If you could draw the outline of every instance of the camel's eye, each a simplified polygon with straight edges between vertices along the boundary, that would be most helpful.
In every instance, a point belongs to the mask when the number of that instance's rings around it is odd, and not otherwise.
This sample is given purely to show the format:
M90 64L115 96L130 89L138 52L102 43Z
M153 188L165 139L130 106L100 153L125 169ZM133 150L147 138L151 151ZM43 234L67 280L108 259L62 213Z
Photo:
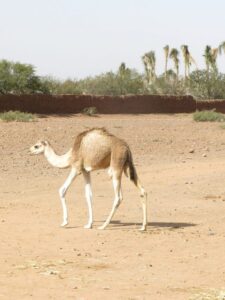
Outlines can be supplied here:
M40 147L37 145L35 145L34 148L37 149Z

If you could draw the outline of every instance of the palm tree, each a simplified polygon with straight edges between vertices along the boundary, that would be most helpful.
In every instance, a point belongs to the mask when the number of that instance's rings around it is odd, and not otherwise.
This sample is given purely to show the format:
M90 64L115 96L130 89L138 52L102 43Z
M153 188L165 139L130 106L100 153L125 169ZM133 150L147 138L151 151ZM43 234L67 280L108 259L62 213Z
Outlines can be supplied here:
M220 56L222 53L223 51L225 55L225 41L224 41L219 45L218 49Z
M192 63L196 65L197 68L197 65L195 61L191 55L190 53L187 45L182 45L181 48L182 54L183 54L185 70L185 80L186 80L188 76L189 78L190 71L190 67Z
M120 94L122 95L126 94L126 80L127 76L129 73L129 69L127 68L125 63L123 62L122 62L119 67L117 74L119 80L118 81L118 87L120 90Z
M119 67L118 73L120 77L124 77L126 73L127 70L126 65L124 62L122 62Z
M176 48L172 48L170 52L169 57L173 60L174 64L174 67L176 71L176 76L178 81L179 71L179 52Z
M212 59L211 54L211 46L207 45L205 48L204 55L203 55L205 59L206 68L207 74L207 76L209 76L209 72Z
M207 78L207 90L209 97L211 94L211 87L209 83L210 68L213 72L217 72L217 68L216 61L218 54L219 49L217 48L211 48L211 46L207 45L205 48L204 55L203 55L205 59L206 66Z
M211 53L212 59L211 66L214 71L217 71L217 60L219 49L217 48L213 48L212 50L211 48Z
M225 56L225 41L224 41L219 45L218 50L219 54L222 55L222 52Z
M183 45L182 44L181 49L183 56L184 60L185 74L185 80L187 79L189 66L190 66L190 53L187 45Z
M203 55L205 58L206 68L207 72L207 76L209 76L209 72L211 68L213 71L217 71L217 66L216 62L219 50L219 48L211 48L211 46L207 45L205 49L204 55Z
M156 63L155 52L153 51L151 51L147 53L142 57L142 59L145 69L146 75L148 84L150 84L155 80L156 76L155 69Z
M162 49L164 50L165 58L165 72L164 75L166 79L167 76L167 71L168 65L169 51L169 45L167 45Z

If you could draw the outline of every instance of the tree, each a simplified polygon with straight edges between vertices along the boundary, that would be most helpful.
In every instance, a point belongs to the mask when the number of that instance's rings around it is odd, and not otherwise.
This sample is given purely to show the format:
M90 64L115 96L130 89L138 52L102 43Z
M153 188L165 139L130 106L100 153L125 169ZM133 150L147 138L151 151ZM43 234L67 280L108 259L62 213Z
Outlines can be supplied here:
M174 67L176 72L177 81L178 80L179 74L179 52L176 48L172 48L169 55L170 59L172 59L174 63Z
M219 45L218 50L220 55L222 55L223 52L225 55L225 41L224 41Z
M205 48L204 55L203 55L205 59L205 60L207 75L209 78L209 72L212 59L211 54L211 46L207 45Z
M120 94L123 95L127 93L127 84L130 79L131 71L129 68L127 68L125 63L123 61L119 67L117 74L118 84L120 90Z
M43 93L48 93L48 89L42 82L41 78L36 75L34 67L31 65L11 62L3 59L0 63L0 93L3 94L11 93L14 94L20 94Z
M83 93L97 95L109 95L113 96L131 94L139 94L143 93L143 76L138 73L137 71L126 67L126 66L123 62L118 69L117 73L112 72L108 72L94 77L90 77L77 81L77 86Z
M211 66L214 72L215 71L217 72L218 71L217 66L217 60L219 49L217 48L213 48L212 50L211 48L211 53L212 59Z
M167 45L162 49L164 50L165 60L165 68L164 75L166 79L167 76L168 63L169 53L169 45Z
M203 55L205 59L207 74L208 72L208 75L210 70L214 71L218 71L217 68L217 58L219 50L219 48L211 48L211 46L207 45L205 48L204 55Z
M181 49L183 55L185 71L185 81L186 81L190 74L190 67L192 64L193 62L196 66L196 63L194 59L193 58L190 53L187 45L183 45L182 44Z
M209 75L206 70L198 70L191 73L190 76L189 83L188 81L190 92L191 90L192 95L198 98L205 99L224 99L225 97L225 74L224 74L217 72L209 72Z
M0 61L0 92L1 94L5 94L11 91L13 87L13 82L11 74L11 63L5 60L1 60L3 61Z
M156 63L155 51L151 51L143 55L142 58L142 59L145 69L146 76L148 85L149 85L154 82L154 81L156 77L155 69Z
M123 61L119 67L118 74L120 77L124 77L126 74L128 70L126 67L125 63Z

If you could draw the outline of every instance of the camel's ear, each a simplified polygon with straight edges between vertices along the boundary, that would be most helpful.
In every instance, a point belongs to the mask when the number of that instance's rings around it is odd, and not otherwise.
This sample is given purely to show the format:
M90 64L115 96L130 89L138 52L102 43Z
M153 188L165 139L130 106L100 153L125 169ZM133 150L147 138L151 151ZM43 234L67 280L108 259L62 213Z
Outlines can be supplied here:
M42 141L41 143L45 146L47 146L49 144L48 141Z

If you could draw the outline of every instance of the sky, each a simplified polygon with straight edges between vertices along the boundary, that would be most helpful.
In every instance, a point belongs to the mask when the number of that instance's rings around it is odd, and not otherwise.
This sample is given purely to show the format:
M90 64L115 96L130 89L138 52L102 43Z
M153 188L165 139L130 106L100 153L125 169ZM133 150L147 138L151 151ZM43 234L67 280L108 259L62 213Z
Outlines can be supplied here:
M79 79L100 74L109 71L116 71L121 63L125 62L128 67L144 72L143 65L141 59L144 53L154 50L156 55L157 74L163 73L164 63L163 47L168 44L171 48L175 47L179 49L182 44L187 44L192 55L197 62L199 68L204 68L204 59L203 54L206 44L216 48L225 38L225 0L110 0L4 0L0 0L0 58L34 65L39 76L52 76L59 79ZM225 54L218 58L219 71L225 72ZM169 67L173 67L171 61Z

